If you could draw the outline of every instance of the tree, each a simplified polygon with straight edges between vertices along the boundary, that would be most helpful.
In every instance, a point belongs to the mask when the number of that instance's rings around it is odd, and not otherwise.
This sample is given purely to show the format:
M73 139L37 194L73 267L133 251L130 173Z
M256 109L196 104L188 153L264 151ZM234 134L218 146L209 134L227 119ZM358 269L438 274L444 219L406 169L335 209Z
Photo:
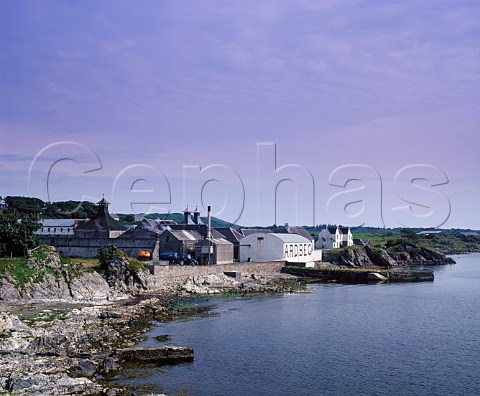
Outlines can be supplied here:
M417 238L417 234L412 230L408 228L405 228L400 231L400 233L401 237L408 240L413 241L415 241Z
M6 209L0 213L0 256L14 255L15 256L25 256L28 249L32 249L38 245L38 241L34 232L41 227L38 216L30 214L21 214L13 209Z

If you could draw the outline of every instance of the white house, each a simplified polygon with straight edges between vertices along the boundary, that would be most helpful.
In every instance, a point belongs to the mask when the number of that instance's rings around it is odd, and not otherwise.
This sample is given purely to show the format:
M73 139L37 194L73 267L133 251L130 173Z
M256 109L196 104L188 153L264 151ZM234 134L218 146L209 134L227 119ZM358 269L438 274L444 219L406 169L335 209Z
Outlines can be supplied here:
M325 225L323 229L319 233L315 246L318 249L324 248L329 249L351 246L354 244L353 240L353 236L349 227Z
M38 235L74 235L74 231L77 225L82 223L86 220L70 219L41 219L42 227L35 232L37 236Z
M240 242L240 261L244 262L249 261L257 262L276 261L282 261L306 263L311 263L318 258L314 251L314 246L313 242L306 238L297 234L271 233L254 233L243 238Z

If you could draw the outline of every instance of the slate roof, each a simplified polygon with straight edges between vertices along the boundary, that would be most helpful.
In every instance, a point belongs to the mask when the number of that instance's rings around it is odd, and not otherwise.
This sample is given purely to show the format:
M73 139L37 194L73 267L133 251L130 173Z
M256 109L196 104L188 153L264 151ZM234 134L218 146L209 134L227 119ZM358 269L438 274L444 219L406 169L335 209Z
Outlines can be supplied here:
M312 242L309 239L297 234L279 233L268 233L268 235L270 235L280 239L285 243L308 243Z
M42 220L41 220L43 228L44 227L74 227L76 223L79 220L75 219L44 219Z
M350 227L338 227L341 233L344 234L348 234L349 228Z
M166 231L168 232L178 240L181 241L197 241L202 239L202 238L201 234L196 231L190 230L170 230Z
M245 236L248 236L252 234L259 233L271 233L271 230L267 229L241 229L241 233Z
M284 227L286 232L289 233L297 234L303 236L308 239L311 240L313 240L314 239L312 235L303 227L285 226Z
M226 239L230 242L233 243L238 243L244 236L239 232L232 228L228 227L222 227L218 228L214 229L219 232Z
M103 198L99 203L97 214L92 219L85 223L80 225L75 229L78 231L125 231L129 228L118 221L112 218L108 211L108 202Z
M325 225L324 228L328 230L330 234L336 234L337 227L335 226L329 226Z

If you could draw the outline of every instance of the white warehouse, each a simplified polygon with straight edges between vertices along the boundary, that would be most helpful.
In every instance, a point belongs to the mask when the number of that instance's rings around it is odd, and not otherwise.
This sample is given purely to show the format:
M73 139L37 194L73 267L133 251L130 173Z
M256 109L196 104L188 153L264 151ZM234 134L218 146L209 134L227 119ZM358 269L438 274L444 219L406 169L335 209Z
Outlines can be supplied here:
M321 260L321 250L314 251L314 243L308 239L297 234L275 233L256 233L244 237L240 242L240 261L245 262L249 261L256 262L281 261L311 263L316 260Z

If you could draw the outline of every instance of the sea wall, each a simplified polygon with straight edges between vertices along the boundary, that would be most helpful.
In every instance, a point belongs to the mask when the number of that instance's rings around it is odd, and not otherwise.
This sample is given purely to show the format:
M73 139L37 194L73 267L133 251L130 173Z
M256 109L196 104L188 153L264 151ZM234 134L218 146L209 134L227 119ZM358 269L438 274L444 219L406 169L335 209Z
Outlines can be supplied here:
M156 280L162 282L169 281L169 283L182 283L186 278L194 276L216 274L222 274L225 272L240 272L246 274L271 274L280 273L282 268L286 263L283 261L276 261L272 262L248 262L225 264L221 265L201 266L203 265L195 266L165 265L152 265L148 267Z

